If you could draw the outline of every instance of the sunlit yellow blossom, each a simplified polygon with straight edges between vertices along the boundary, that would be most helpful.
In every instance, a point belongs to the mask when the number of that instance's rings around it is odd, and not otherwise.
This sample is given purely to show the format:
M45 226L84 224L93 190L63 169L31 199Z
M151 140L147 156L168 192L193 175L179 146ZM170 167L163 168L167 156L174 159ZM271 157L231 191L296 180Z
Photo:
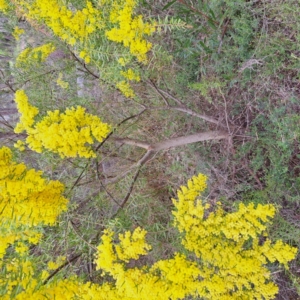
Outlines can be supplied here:
M4 12L8 12L7 11L9 7L8 4L6 0L0 0L0 11Z
M25 67L26 64L34 63L39 62L44 62L51 53L55 51L55 47L52 43L48 43L38 47L33 48L29 47L28 47L19 54L16 60L16 66L19 67Z
M90 59L91 60L89 55L88 54L84 49L83 51L81 51L79 55L81 59L82 58L85 62L86 63L88 63L86 64L90 63Z
M95 157L95 153L89 145L93 144L95 140L100 142L108 135L112 128L107 124L102 122L99 117L86 113L84 107L79 106L66 109L65 113L60 113L59 111L47 112L47 114L41 121L36 123L32 132L27 138L26 141L31 149L38 152L46 149L59 154L62 157L74 157L78 156L85 157Z
M134 10L137 4L137 0L123 0L121 1L115 1L110 12L110 22L117 25L111 29L106 31L105 33L108 39L118 43L122 43L124 47L129 48L131 54L137 57L138 61L142 62L146 62L147 58L146 53L150 50L152 46L150 42L146 41L144 37L146 35L151 35L155 30L155 24L144 23L142 16L134 16Z
M69 83L63 80L62 77L63 79L63 75L60 71L59 76L56 81L57 84L64 89L67 89L69 87Z
M98 29L102 28L103 24L100 10L95 9L90 1L86 1L86 7L84 7L80 10L70 9L65 6L63 6L61 2L57 0L50 0L46 2L43 0L34 0L30 6L23 4L24 13L29 18L33 20L42 21L53 31L55 35L65 40L68 44L73 46L76 43L84 44L90 34L94 33Z
M118 61L121 66L125 66L127 62L127 61L124 57L120 57L118 60Z
M24 29L21 29L17 26L14 28L13 35L17 41L18 40L19 40L20 35L24 33L25 32Z
M32 1L18 0L13 3L18 6L18 12L20 13L31 22L36 23L42 23L52 30L53 34L71 46L76 46L80 51L79 56L83 59L86 64L90 63L97 51L93 46L91 35L96 38L105 37L110 41L118 43L125 47L127 52L127 59L121 58L118 61L120 65L125 66L134 58L143 63L148 62L147 53L152 49L152 44L145 38L155 32L156 28L155 22L145 22L142 15L137 15L135 10L138 4L137 0L100 1L96 4L89 1L84 2L81 9L67 6L65 3L58 0L36 0ZM36 50L29 48L23 51L17 58L16 66L21 67L25 67L26 63L45 61L43 49ZM116 84L119 89L126 97L133 98L134 93L128 82L122 81ZM129 74L122 74L126 79L140 81L139 76L135 71L135 75ZM112 78L115 84L118 79ZM62 82L58 81L59 85L63 86Z
M119 259L124 261L127 262L131 259L138 259L140 255L144 255L148 253L146 252L151 249L150 245L146 244L145 239L146 231L138 227L138 228L135 229L133 233L132 233L128 231L124 234L120 234L119 237L120 243L115 248L117 255Z
M54 111L48 111L46 116L40 122L35 122L34 118L38 113L38 109L30 105L27 97L24 91L17 91L16 96L17 108L21 114L20 121L15 128L15 133L20 133L24 131L28 134L26 141L27 145L33 150L39 153L44 150L48 150L58 154L62 157L95 157L96 155L91 146L95 141L101 142L108 135L111 130L111 126L102 122L100 118L91 114L85 112L85 108L79 106L77 107L67 108L65 112L61 113L58 110ZM16 146L22 146L20 141Z
M140 76L136 73L138 72L136 72L130 68L131 69L129 69L126 71L121 71L121 75L129 80L136 81L138 81L136 82L140 81Z
M15 133L20 133L24 131L29 131L32 126L33 126L35 117L39 112L39 110L28 102L28 98L24 91L25 90L17 90L15 94L15 100L17 107L18 110L21 115L20 118L20 122L16 125L15 130L14 128ZM19 142L18 145L22 146Z
M60 266L56 263L51 261L50 262L49 261L47 265L49 270L54 270L58 268Z
M25 143L23 141L19 140L14 144L14 147L20 150L20 151L24 151L25 149Z
M29 250L28 246L23 243L18 243L16 247L15 248L16 252L22 255L27 254L28 250Z
M127 81L122 81L118 83L117 82L116 86L126 97L130 98L134 98L135 96L135 94L133 90Z
M8 148L4 147L0 149L0 160L2 163L0 170L0 209L1 213L0 218L3 224L18 226L24 225L32 226L40 224L53 225L61 212L66 210L67 200L62 195L64 187L59 181L48 181L41 176L42 172L31 169L27 169L24 164L18 164L13 162L11 156L11 152Z

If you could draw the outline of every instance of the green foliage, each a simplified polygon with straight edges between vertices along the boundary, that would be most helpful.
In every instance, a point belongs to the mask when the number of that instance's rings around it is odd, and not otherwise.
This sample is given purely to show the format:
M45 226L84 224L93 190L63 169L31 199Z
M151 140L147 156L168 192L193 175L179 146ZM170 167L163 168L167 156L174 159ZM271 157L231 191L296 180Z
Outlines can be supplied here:
M262 115L256 118L253 124L253 137L259 133L258 139L247 143L240 149L241 153L248 156L251 160L251 166L255 173L260 173L261 180L265 183L264 192L265 198L267 194L269 199L279 204L285 201L299 203L300 199L298 194L299 184L299 174L298 165L299 155L297 152L298 141L300 137L299 123L300 119L299 114L289 113L286 112L286 108L282 108L273 110L268 119Z

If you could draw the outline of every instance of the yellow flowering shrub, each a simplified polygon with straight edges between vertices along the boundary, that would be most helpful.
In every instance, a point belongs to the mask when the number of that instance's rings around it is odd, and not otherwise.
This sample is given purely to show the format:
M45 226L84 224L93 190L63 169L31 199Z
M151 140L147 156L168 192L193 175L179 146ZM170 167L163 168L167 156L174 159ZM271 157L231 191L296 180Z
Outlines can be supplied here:
M136 82L140 81L140 77L139 74L132 69L130 68L126 71L121 71L121 75L129 80L134 81L138 81Z
M117 88L128 98L132 98L136 95L135 94L128 81L123 81L125 80L118 82L116 85Z
M216 209L204 203L200 194L206 187L206 176L201 174L189 180L187 186L182 186L177 195L179 199L173 201L175 206L174 215L174 224L181 234L182 243L185 248L185 254L177 252L171 258L158 261L151 266L130 267L128 263L139 259L141 255L147 255L151 247L146 241L146 231L138 227L133 232L127 231L116 238L114 232L109 229L104 230L100 244L97 248L95 262L97 270L101 270L101 284L85 283L75 276L68 278L48 281L50 271L59 268L64 261L65 257L58 257L55 262L50 261L43 269L37 267L28 252L28 245L22 241L20 232L10 243L14 245L14 251L13 258L8 260L9 255L0 260L0 293L1 299L95 299L128 299L151 300L182 299L189 297L207 299L274 299L279 288L271 281L271 275L266 265L277 261L288 269L288 263L295 257L297 250L281 241L273 242L266 238L266 223L274 216L275 210L272 205L240 205L236 212L228 213L224 212L219 203ZM5 148L1 152L5 162L9 162L11 153ZM35 242L40 238L33 235L29 242ZM263 234L264 240L260 239Z
M259 205L255 207L253 203L246 206L241 204L236 212L226 213L219 203L215 210L203 202L199 195L206 187L206 176L201 174L189 180L187 186L182 186L178 193L178 200L173 200L175 207L174 214L174 224L182 235L182 244L191 254L187 256L181 253L175 253L173 258L159 261L150 267L130 268L126 265L130 258L135 259L144 254L151 248L145 241L145 230L138 241L129 239L135 235L135 231L131 234L127 232L119 237L119 243L114 242L114 233L106 229L102 238L102 242L99 246L96 260L97 268L114 277L116 290L121 297L132 299L182 299L187 296L198 297L205 299L263 299L273 299L279 288L271 280L271 274L265 265L277 261L287 268L287 263L295 257L298 250L280 241L273 243L266 237L264 243L259 239L262 235L266 236L266 223L275 215L275 208L271 205Z
M26 232L27 228L35 227L38 225L54 225L59 214L67 209L67 200L62 195L65 187L58 181L48 181L42 177L42 172L31 169L27 169L24 164L18 164L12 161L12 153L10 149L3 146L0 150L0 212L1 210L0 221L1 225L0 232L0 258L4 255L6 247L11 244L20 239L27 240L36 243L38 242L39 233L35 232Z
M120 75L107 75L116 85L119 90L127 97L135 97L134 93L130 85L130 81L141 81L137 71L133 72L132 69L124 70L125 65L136 59L138 62L147 63L147 53L151 50L152 45L146 38L154 33L156 29L156 22L145 22L142 15L136 15L135 10L138 4L138 0L102 0L94 4L90 1L86 1L84 7L80 9L67 4L63 1L57 0L14 0L12 3L19 15L24 17L34 26L45 25L58 37L76 50L73 51L87 64L90 63L99 51L95 45L95 40L108 45L112 42L120 44L123 47L119 53L127 58L116 59L115 61L120 71ZM17 59L16 63L17 67L25 66L25 62L43 62L50 51L44 46L32 49L28 48L21 52ZM22 32L17 30L15 35L16 37ZM115 46L109 46L109 49L115 49ZM7 9L3 4L3 11ZM111 66L111 59L109 63Z
M111 7L109 15L109 19L112 25L111 29L106 31L105 33L108 39L122 44L124 47L129 48L131 54L135 56L140 62L144 62L147 60L146 53L151 49L152 45L151 43L144 39L144 35L151 35L155 30L155 24L153 25L149 23L144 23L142 15L134 16L134 9L137 5L138 2L135 0L118 0L111 3ZM101 5L106 4L111 1L100 1Z
M1 215L0 216L2 224L9 222L14 215L13 222L14 226L24 225L35 226L39 224L50 225L54 225L59 214L67 209L67 200L62 195L64 189L64 185L58 181L48 181L42 177L42 172L27 168L24 163L18 164L12 161L12 154L10 149L3 146L0 150L0 195L1 199L0 206Z
M86 7L81 10L72 10L65 6L63 2L58 0L51 0L47 1L39 0L32 1L20 0L13 1L22 12L27 19L40 22L44 22L53 32L57 36L66 41L68 44L73 45L76 43L81 43L85 42L89 35L98 29L102 27L102 20L100 11L94 8L90 1L86 1Z
M41 280L33 277L36 269L29 254L29 245L32 244L36 245L40 240L42 236L40 229L40 225L55 225L58 217L61 213L67 210L67 206L68 200L63 197L64 186L58 181L49 181L42 177L42 172L27 168L23 163L15 163L12 158L12 153L10 149L3 146L0 150L0 256L0 299L15 299L16 294L23 290L33 291Z
M16 105L18 110L21 115L20 117L20 121L16 124L15 129L14 128L15 133L20 133L24 131L29 132L32 128L35 122L35 118L39 113L39 109L33 106L29 103L28 98L24 90L17 90L15 94L15 99ZM19 143L20 145L21 147L21 143Z
M48 150L58 154L62 157L74 157L78 156L87 158L96 156L96 154L90 146L96 141L101 142L108 135L111 130L111 126L101 121L99 117L93 115L85 112L85 108L80 106L68 108L62 113L58 110L52 111L48 111L46 115L39 121L34 121L39 112L37 108L29 104L28 98L23 90L17 90L15 97L17 107L21 115L20 121L15 128L15 133L19 133L26 131L27 135L26 142L31 149L39 153L45 150ZM21 150L24 150L24 145L19 141L14 145Z

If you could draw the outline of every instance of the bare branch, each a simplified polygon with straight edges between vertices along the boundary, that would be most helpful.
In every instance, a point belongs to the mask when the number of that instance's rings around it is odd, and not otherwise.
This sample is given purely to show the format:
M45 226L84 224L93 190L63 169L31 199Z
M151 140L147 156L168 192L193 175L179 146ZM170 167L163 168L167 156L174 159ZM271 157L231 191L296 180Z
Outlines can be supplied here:
M150 150L157 151L164 150L170 148L179 146L193 143L202 141L211 140L225 139L229 137L229 133L222 131L208 131L210 132L199 133L191 135L174 138L164 141L156 143L150 146Z
M82 237L82 234L77 230L79 229L76 229L74 224L72 220L70 222L72 228L76 234L79 238L81 240L85 243L91 248L96 251L97 251L97 248L96 247L92 245Z
M152 88L154 88L157 93L160 94L164 101L167 106L169 106L169 104L166 98L161 91L160 91L152 80L147 81L149 82Z
M159 88L156 90L159 90L157 91L166 95L171 99L175 101L178 105L184 106L183 102L172 95L166 91L163 90Z
M72 262L78 259L83 253L79 253L81 254L76 255L71 258L66 262L58 268L51 273L45 280L43 283L43 285L46 285L51 278L53 277L61 270L65 267L69 265Z
M125 206L131 194L135 183L137 179L141 169L141 165L140 165L133 179L128 191L126 195L122 201L121 204L117 203L118 204L113 207L113 213L111 217L112 219L116 217L116 216L120 210L121 209Z
M126 138L121 138L115 137L113 138L116 142L135 146L143 148L149 151L145 154L150 155L150 152L156 152L170 148L188 144L202 141L211 140L225 139L229 137L229 133L224 131L208 131L210 132L198 133L194 134L170 139L160 142L152 144L134 139ZM143 164L142 161L144 161L144 155L143 158L139 160L138 165Z
M133 139L127 138L112 137L111 139L115 141L117 143L131 145L146 149L147 150L149 149L150 145L150 143L145 142Z
M146 149L147 151L138 162L134 164L121 174L113 178L106 180L104 184L111 184L117 182L123 178L135 168L142 166L145 164L157 154L157 152L171 148L188 144L202 141L211 140L225 139L229 137L229 133L222 131L208 131L210 132L199 133L191 135L180 137L174 138L160 142L152 144L145 142L127 138L119 138L115 137L114 140L118 142L121 142L125 144L132 145Z
M190 109L182 107L172 107L171 109L184 112L188 114L199 118L209 122L212 123L213 123L224 128L226 128L226 126L222 124L221 124L215 119L211 117L201 114L197 113Z
M224 128L226 128L226 126L222 124L219 123L219 121L211 117L201 114L197 113L192 110L185 107L184 103L169 93L161 89L156 87L151 81L150 84L156 91L159 95L161 95L167 104L167 106L166 107L154 108L147 108L150 109L159 109L163 110L164 109L181 111L193 116L194 116L208 122L213 123ZM176 107L169 106L169 104L164 96L164 94L166 95L173 100L180 106Z

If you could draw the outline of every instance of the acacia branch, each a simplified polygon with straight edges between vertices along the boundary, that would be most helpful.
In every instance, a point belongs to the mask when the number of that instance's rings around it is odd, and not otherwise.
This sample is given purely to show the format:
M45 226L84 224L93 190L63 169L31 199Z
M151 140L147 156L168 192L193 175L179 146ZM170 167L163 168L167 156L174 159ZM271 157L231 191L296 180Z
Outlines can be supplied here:
M156 86L151 80L150 82L148 82L155 90L164 100L167 104L167 107L149 108L146 109L154 109L161 110L165 109L170 110L175 110L187 113L188 114L196 117L208 122L215 124L224 128L228 128L224 125L219 123L219 121L213 118L212 117L197 113L192 110L187 108L182 101L173 96L169 93L157 87ZM168 96L168 97L176 102L179 106L176 107L170 106L166 99L164 95Z
M173 109L179 111L184 112L188 114L196 117L202 119L211 123L213 123L224 128L226 128L226 126L222 124L219 123L219 121L211 117L201 114L197 113L190 109L183 107L172 107L169 109Z
M141 168L141 164L138 168L130 186L126 195L123 200L122 200L120 204L118 202L113 208L113 213L111 217L111 219L115 218L120 210L125 206L132 192L134 186L139 175Z
M152 144L145 142L134 139L126 138L113 137L112 135L111 139L112 139L116 142L121 144L125 144L135 146L146 149L147 151L151 145Z
M179 146L207 140L214 140L225 139L229 137L229 133L222 131L208 131L210 132L198 133L190 135L174 138L164 141L156 143L152 145L150 145L150 150L157 151L163 150Z
M71 262L72 262L78 259L83 253L81 253L77 255L74 255L72 258L68 259L68 261L63 264L55 270L44 280L43 285L46 285L51 278L55 276L58 272L67 266L71 264Z
M119 143L136 146L145 149L149 151L154 151L156 152L170 148L197 142L209 140L216 140L228 138L229 136L228 132L222 131L210 131L208 132L198 133L186 136L179 137L170 139L164 141L151 144L147 142L128 138L112 137L113 140Z
M106 180L105 184L111 184L117 182L123 178L135 168L139 166L139 168L145 164L155 156L159 151L164 150L175 147L189 144L202 141L210 140L214 140L225 139L229 137L229 133L222 131L208 131L210 132L199 133L191 135L185 136L169 139L164 141L151 144L147 142L134 139L127 138L113 137L113 140L119 143L136 146L148 150L139 160L139 161L134 164L121 174L113 178Z

